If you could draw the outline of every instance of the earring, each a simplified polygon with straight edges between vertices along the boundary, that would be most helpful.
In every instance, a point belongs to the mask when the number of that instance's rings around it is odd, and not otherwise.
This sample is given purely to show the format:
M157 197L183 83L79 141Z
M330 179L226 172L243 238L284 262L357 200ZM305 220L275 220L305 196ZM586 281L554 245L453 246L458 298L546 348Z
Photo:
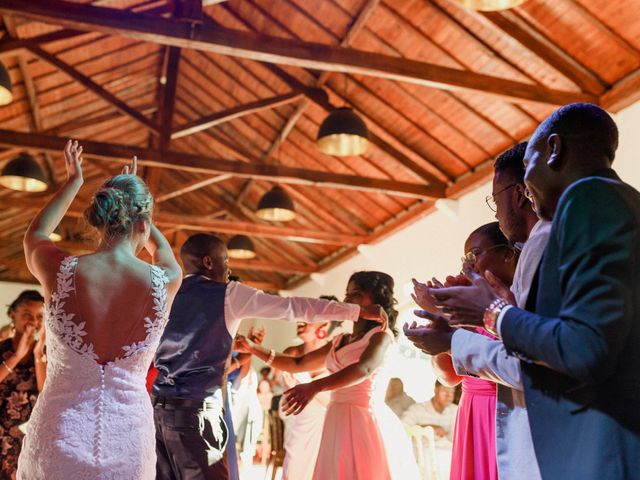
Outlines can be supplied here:
M316 337L320 340L321 340L325 339L328 335L328 333L324 330L320 329L316 331Z

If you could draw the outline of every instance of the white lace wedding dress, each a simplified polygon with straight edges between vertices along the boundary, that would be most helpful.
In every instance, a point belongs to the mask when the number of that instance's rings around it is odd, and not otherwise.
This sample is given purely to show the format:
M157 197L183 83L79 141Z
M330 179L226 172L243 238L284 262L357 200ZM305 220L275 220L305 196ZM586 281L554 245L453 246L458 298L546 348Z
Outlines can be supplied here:
M146 334L143 340L122 348L122 356L103 365L99 363L91 343L86 342L85 322L79 321L71 306L76 305L75 288L75 272L78 257L67 257L62 263L58 273L56 289L46 307L45 317L47 332L47 375L44 388L32 413L19 461L17 479L22 480L123 480L154 479L156 462L155 445L155 432L152 407L145 385L145 378L167 320L167 276L160 267L151 266L151 297L148 306L149 317L144 318Z

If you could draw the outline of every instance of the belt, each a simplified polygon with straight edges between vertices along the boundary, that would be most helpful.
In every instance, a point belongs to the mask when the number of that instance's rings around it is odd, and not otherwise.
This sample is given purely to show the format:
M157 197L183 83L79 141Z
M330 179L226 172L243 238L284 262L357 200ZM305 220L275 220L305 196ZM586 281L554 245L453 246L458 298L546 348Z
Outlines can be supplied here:
M152 395L151 398L153 406L158 406L166 408L177 407L209 409L217 408L215 404L211 401L187 399L175 397L157 396Z

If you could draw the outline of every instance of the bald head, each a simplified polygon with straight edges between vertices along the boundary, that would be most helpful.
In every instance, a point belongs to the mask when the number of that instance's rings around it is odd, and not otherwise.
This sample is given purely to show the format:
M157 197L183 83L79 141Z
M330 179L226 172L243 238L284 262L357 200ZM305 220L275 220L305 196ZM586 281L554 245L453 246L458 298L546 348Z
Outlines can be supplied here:
M532 141L544 140L553 134L557 134L563 143L573 156L586 163L596 163L595 167L604 168L611 166L618 146L618 129L612 117L599 106L589 103L574 103L559 108L540 124L533 136Z
M219 238L213 235L205 234L196 234L189 237L181 248L180 254L186 273L191 274L200 274L205 275L215 281L226 283L230 272L228 265L227 249L225 243Z

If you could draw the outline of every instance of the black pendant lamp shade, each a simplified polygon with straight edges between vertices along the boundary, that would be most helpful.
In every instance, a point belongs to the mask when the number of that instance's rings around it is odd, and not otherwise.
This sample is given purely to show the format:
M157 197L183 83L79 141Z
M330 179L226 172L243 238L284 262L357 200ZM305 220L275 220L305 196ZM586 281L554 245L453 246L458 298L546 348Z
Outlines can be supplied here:
M244 235L236 235L230 239L227 245L228 253L228 257L235 259L252 259L256 257L256 254L254 245L250 238Z
M46 176L42 168L34 158L27 153L23 152L4 166L0 175L0 185L13 190L28 192L41 192L47 190L48 186Z
M287 193L280 186L275 186L262 197L258 205L256 215L263 220L277 222L284 222L292 220L296 216L293 202Z
M339 156L347 156L360 155L366 152L369 142L369 132L367 127L363 120L350 108L346 107L342 107L334 110L330 113L322 123L318 132L317 141L318 148L323 152L330 155Z
M8 71L4 65L0 61L0 105L5 105L9 104L12 100L12 84L10 76Z

